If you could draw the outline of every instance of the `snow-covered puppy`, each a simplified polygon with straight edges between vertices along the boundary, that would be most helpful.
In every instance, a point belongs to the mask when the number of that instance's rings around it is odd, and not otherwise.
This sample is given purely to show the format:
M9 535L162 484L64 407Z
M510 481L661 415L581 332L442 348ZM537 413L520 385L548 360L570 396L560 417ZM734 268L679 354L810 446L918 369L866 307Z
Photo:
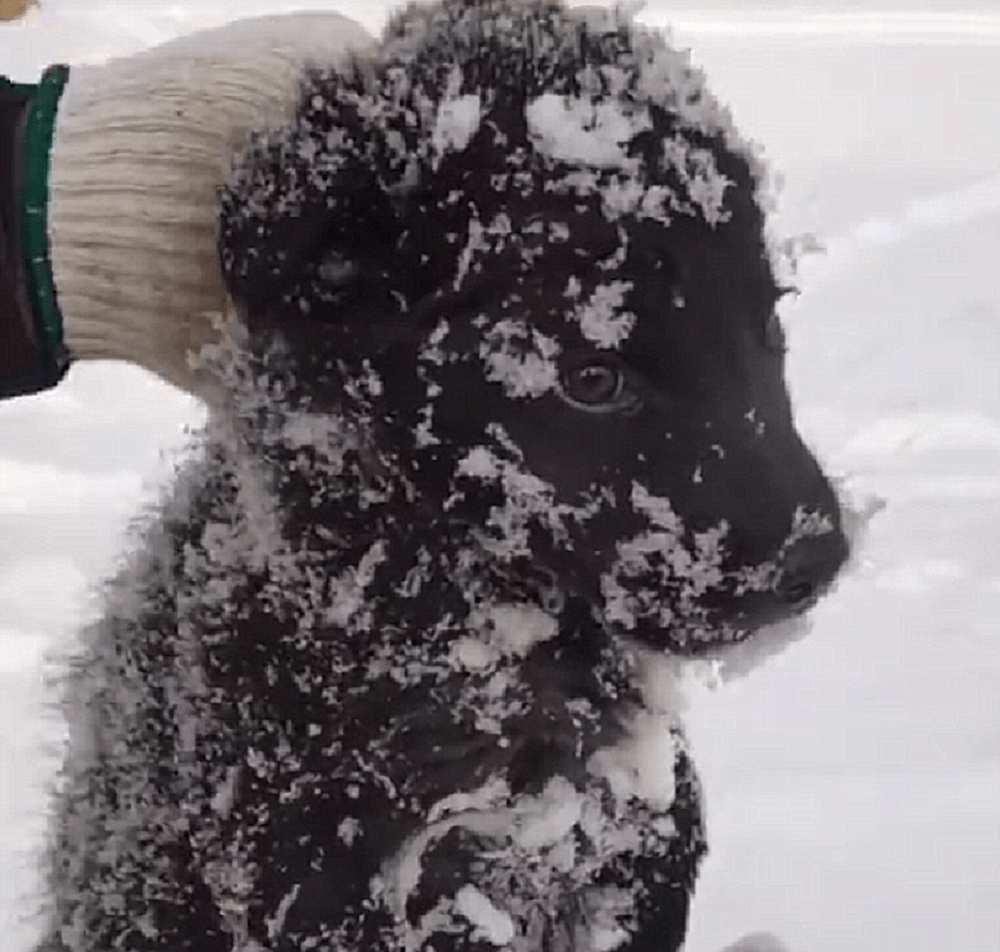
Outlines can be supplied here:
M511 948L520 952L675 952L683 942L690 896L705 847L697 782L674 709L653 702L650 655L699 656L804 610L826 589L848 554L835 494L793 427L775 306L781 292L764 232L760 169L687 58L622 16L572 12L552 0L449 0L396 17L376 55L352 68L309 75L293 122L259 136L236 167L222 201L221 260L236 312L228 345L210 357L228 393L139 552L108 590L106 617L90 631L67 683L72 734L51 849L49 947L77 952L353 952Z

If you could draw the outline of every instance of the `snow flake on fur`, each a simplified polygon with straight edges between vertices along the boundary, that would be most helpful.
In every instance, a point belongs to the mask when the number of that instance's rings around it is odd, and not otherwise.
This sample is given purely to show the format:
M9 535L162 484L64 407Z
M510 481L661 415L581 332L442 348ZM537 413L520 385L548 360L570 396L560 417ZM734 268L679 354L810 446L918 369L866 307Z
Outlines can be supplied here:
M431 135L433 146L438 159L450 151L462 151L469 143L478 130L482 119L482 104L478 93L459 95L457 91L461 84L461 73L455 69L454 74L456 91L442 99L438 105L434 126Z
M594 343L601 348L617 348L627 339L636 322L635 314L623 309L626 294L632 287L632 283L627 281L614 281L596 286L590 298L575 309L573 316L579 323L584 338Z
M536 397L557 387L559 371L555 359L561 351L560 342L517 319L507 319L494 324L485 334L479 352L486 368L487 379L501 383L508 397Z
M646 110L631 113L616 103L545 93L526 104L525 112L529 134L539 154L549 159L576 165L633 170L639 163L627 155L626 148L635 136L653 126Z

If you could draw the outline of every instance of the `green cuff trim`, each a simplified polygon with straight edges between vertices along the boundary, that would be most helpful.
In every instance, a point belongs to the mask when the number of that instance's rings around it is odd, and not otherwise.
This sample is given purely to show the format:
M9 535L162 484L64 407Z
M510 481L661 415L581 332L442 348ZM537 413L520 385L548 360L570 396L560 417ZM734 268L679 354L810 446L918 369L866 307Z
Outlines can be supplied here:
M56 365L63 366L70 362L64 341L62 316L58 306L51 265L48 226L48 213L50 162L58 103L69 76L69 66L58 65L50 67L44 72L27 112L24 130L23 175L20 199L23 251L30 282L31 304L40 340Z

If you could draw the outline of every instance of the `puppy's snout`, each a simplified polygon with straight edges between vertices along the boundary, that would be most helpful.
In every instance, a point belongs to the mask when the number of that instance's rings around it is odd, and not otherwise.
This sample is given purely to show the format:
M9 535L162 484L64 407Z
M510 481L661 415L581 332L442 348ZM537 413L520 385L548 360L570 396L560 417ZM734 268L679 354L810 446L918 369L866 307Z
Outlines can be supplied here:
M823 534L800 539L785 553L780 566L781 573L775 587L775 593L782 603L793 607L808 603L821 594L833 580L848 556L848 542L839 528Z

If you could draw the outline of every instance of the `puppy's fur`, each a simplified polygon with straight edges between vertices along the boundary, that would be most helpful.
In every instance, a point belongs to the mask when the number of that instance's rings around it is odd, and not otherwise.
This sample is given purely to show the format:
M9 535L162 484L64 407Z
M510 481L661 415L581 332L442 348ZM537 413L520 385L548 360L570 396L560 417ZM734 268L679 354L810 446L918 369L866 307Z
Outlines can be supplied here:
M550 0L449 0L396 18L375 61L308 77L294 123L259 137L236 168L222 203L221 258L238 319L213 364L231 395L129 567L110 589L106 618L89 633L68 685L73 728L51 851L51 947L78 952L167 952L462 949L674 951L680 947L704 839L697 780L674 711L652 703L649 654L696 655L807 608L830 582L847 554L833 491L793 427L774 306L781 293L765 239L756 163L690 65L659 38L614 15L574 14Z

